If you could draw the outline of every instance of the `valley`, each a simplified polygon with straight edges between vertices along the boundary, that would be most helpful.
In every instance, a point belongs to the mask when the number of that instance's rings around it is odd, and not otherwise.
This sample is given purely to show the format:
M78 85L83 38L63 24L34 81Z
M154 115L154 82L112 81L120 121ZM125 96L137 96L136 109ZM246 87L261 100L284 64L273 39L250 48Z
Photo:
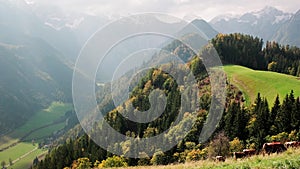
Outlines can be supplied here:
M66 122L66 118L65 116L66 112L74 110L71 104L66 104L59 102L54 102L46 109L42 110L38 112L23 125L12 132L0 137L0 161L5 161L6 164L9 164L9 159L12 159L13 165L8 168L23 169L29 167L32 163L33 159L45 155L48 151L48 149L51 145L51 141L45 141L52 137L55 137L55 133L57 133L64 129ZM45 144L47 148L43 148Z

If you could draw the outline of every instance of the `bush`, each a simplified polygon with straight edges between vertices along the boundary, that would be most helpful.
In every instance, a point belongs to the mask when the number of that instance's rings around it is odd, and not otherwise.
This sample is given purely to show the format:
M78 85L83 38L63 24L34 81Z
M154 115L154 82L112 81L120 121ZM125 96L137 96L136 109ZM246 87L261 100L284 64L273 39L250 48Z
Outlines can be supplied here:
M162 151L159 151L155 153L154 154L150 162L152 163L150 164L157 165L162 165L167 164L167 161L165 155Z
M233 152L239 152L243 150L244 149L244 145L243 144L238 138L233 138L235 139L231 141L230 144L230 151Z
M98 167L98 168L102 168L117 167L127 167L128 165L124 158L118 157L120 156L112 156L114 157L110 157L105 160L103 160L99 166Z
M193 150L187 153L186 160L187 161L199 161L197 160L205 159L206 153L205 151L202 151L198 149L197 150Z
M269 135L265 137L266 141L271 142L282 142L282 143L287 141L288 139L289 141L289 134L285 132L283 132L276 135L270 136ZM292 134L291 137L293 137Z
M220 132L222 133L217 134L214 138L210 143L208 149L208 154L209 158L214 158L216 156L223 156L225 157L229 155L229 151L230 145L228 137L223 133L225 132Z
M83 158L80 158L76 161L78 162L74 162L77 164L72 163L75 165L72 165L72 168L81 169L91 169L91 163L89 159L90 158L86 158L87 157Z
M288 139L291 141L297 141L298 139L297 131L295 130L291 131L292 132L288 135Z

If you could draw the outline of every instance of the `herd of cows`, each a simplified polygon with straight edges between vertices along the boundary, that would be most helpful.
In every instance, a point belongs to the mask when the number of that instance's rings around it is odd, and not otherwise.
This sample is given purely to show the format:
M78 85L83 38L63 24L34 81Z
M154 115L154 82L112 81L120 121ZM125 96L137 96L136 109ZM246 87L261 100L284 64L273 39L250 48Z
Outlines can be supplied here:
M289 148L295 148L300 146L300 142L296 141L289 141L291 142L286 142L283 144L280 142L265 143L262 148L261 154L262 152L263 156L266 154L270 155L272 153L278 153L286 151ZM233 152L233 156L235 160L236 159L248 157L255 155L258 155L260 152L254 149L245 149L241 152ZM216 156L215 160L224 162L226 158L222 156Z

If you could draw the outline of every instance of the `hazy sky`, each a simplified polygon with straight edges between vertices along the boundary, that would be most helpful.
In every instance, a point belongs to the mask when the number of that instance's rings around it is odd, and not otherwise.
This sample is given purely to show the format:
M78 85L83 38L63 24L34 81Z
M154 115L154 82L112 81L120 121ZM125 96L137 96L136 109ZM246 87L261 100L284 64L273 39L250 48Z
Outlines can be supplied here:
M71 10L78 10L83 12L87 12L93 14L101 14L113 16L125 15L138 13L149 12L159 12L166 13L180 17L188 16L191 17L195 16L200 17L208 21L214 17L219 15L228 13L233 14L240 14L245 12L258 10L263 8L266 6L272 6L284 11L289 12L296 12L300 7L300 0L205 0L207 1L199 0L26 0L27 2L31 2L48 4L57 5L64 9Z

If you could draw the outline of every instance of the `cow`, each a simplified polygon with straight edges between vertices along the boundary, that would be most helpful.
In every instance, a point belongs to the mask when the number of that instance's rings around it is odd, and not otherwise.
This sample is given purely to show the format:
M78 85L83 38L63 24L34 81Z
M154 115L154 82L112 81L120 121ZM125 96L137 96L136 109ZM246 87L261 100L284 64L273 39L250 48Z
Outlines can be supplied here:
M289 142L285 142L284 146L287 148L295 148L299 146L300 144L300 142L295 141L291 141Z
M225 162L225 160L226 158L222 156L216 156L215 159L215 161L221 162Z
M249 157L255 155L256 154L256 150L254 149L244 149L243 152L245 155L245 156Z
M243 152L234 152L233 155L234 155L234 159L242 158L246 157L246 154Z
M263 146L263 154L264 156L266 152L269 156L272 153L279 153L287 150L288 149L284 146L285 145L279 142L274 142L270 143L264 143Z

